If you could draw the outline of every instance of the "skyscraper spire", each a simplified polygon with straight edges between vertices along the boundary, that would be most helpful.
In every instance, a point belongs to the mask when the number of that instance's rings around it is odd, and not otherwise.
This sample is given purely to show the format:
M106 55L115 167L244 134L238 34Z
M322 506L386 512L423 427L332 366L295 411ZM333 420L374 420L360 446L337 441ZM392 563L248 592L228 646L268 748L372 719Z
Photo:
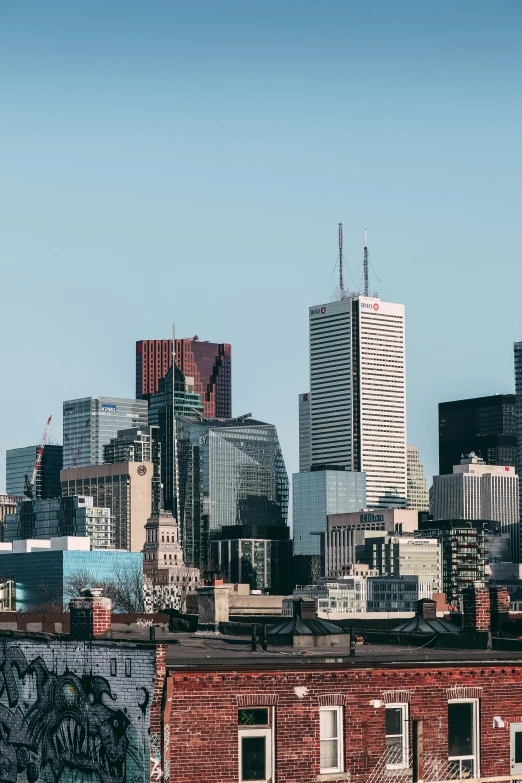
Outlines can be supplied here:
M364 235L364 260L363 264L364 274L364 296L369 297L369 266L368 255L367 236L367 232L365 228Z

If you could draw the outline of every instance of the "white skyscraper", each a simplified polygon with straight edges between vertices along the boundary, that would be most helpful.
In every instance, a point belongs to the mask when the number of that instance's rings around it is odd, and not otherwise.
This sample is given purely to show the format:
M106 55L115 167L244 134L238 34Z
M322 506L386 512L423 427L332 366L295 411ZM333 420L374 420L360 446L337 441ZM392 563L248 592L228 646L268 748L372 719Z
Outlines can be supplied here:
M310 470L311 464L310 419L310 393L304 393L299 395L299 472L305 472Z
M375 297L357 295L323 305L311 307L309 311L310 335L311 465L342 465L353 471L366 472L367 506L372 507L406 507L407 497L405 352L405 322L403 305L384 302Z
M419 451L418 448L412 445L407 445L407 483L408 487L407 496L407 508L420 511L429 511L429 494L423 465L420 461Z
M462 459L460 465L453 467L453 474L434 477L431 498L431 511L434 520L466 519L471 520L492 520L500 523L502 533L510 535L511 558L517 563L520 559L519 483L519 478L513 466L486 465L482 459L470 454L468 458Z

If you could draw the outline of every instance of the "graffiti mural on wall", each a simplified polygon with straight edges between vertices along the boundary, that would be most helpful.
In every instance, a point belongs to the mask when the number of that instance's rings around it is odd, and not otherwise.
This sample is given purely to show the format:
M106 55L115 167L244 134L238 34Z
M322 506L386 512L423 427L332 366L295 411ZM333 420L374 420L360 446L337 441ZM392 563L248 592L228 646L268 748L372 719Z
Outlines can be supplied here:
M80 677L69 671L59 675L49 670L43 658L39 656L29 661L20 646L7 646L4 639L0 647L0 770L0 782L15 783L20 779L33 783L63 783L67 781L97 783L126 783L129 759L133 760L133 769L142 768L141 759L129 739L128 732L130 721L125 712L115 706L110 683L103 677L85 673Z

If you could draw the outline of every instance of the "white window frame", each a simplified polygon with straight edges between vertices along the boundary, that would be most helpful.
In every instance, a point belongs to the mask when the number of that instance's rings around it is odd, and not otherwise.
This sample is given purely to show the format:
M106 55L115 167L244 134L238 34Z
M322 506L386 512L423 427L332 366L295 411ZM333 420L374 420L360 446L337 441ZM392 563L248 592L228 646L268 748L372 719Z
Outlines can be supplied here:
M344 771L344 766L343 762L344 758L343 745L343 710L342 706L325 706L320 708L320 713L328 711L334 712L336 716L337 736L336 738L327 738L323 739L320 735L320 743L323 741L337 741L337 765L333 767L320 767L320 774L341 773Z
M265 765L266 777L260 780L256 780L255 783L272 783L274 768L274 735L273 730L275 715L274 707L254 707L251 709L267 709L269 725L261 726L238 725L238 757L239 761L238 768L238 779L239 783L251 783L242 777L242 739L250 737L265 737Z
M385 726L385 737L392 736L402 736L402 748L403 762L396 764L386 764L386 769L408 769L410 765L409 764L409 704L400 702L402 703L390 703L385 705L385 709L400 709L402 714L401 717L402 735L387 735ZM386 747L386 754L387 752L387 745Z
M473 705L472 717L473 721L473 732L472 736L473 750L473 754L466 756L456 756L452 757L448 756L448 761L454 763L472 759L474 761L473 778L480 778L480 739L479 716L479 699L464 699L450 699L447 705L458 703L469 703Z
M522 722L510 723L510 774L513 775L517 774L522 773L522 763L515 763L515 738L517 734L522 732Z

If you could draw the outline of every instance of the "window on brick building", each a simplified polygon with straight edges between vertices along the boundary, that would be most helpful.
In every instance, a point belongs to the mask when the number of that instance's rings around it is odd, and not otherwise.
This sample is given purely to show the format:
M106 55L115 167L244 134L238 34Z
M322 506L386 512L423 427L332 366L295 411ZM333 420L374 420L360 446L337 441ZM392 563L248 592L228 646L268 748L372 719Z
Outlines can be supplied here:
M385 710L386 750L386 765L388 769L403 769L409 767L409 741L408 708L408 704L388 704Z
M258 783L270 783L272 776L272 741L271 708L257 708L238 709L239 770L239 780L243 783L254 781Z
M343 772L342 733L342 707L338 706L334 707L320 707L320 768L321 774L339 772Z
M522 773L522 723L520 722L510 724L510 773L513 775Z
M448 703L448 751L449 769L451 776L457 779L462 779L479 777L478 704L478 700L453 700Z

